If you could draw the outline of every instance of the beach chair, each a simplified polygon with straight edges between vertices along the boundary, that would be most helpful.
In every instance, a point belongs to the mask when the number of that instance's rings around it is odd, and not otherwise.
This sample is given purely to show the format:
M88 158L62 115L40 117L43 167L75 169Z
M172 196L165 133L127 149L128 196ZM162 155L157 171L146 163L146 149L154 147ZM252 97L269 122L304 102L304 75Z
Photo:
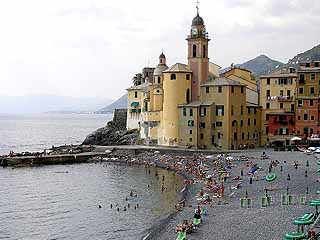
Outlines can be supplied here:
M185 231L183 232L179 232L177 237L176 240L185 240L186 238L186 232Z
M243 208L252 208L252 199L250 198L241 198L240 201L240 207Z
M281 205L286 206L288 206L293 204L293 196L291 195L281 195Z
M301 196L299 199L299 204L302 205L307 205L307 197L305 196Z
M262 208L266 208L268 205L268 201L267 197L263 196L262 198L261 196L261 206Z
M271 205L273 201L272 196L267 196L267 201L269 207Z

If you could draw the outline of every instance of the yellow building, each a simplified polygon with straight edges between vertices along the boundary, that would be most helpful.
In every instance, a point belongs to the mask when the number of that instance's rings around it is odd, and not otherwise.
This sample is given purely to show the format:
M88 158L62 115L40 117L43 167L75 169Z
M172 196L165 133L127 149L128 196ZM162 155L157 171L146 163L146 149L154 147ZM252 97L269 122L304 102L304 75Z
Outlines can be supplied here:
M168 68L166 64L166 58L162 52L159 58L159 63L152 73L148 67L148 76L142 74L143 80L137 80L133 83L140 83L128 89L128 126L139 128L141 137L148 144L157 144L165 146L188 147L211 149L237 149L247 147L256 147L260 145L260 119L261 109L258 105L259 101L257 84L250 71L238 68L232 68L220 76L221 67L209 61L209 44L210 40L203 20L198 13L192 21L190 32L187 37L188 55L187 64L177 63Z

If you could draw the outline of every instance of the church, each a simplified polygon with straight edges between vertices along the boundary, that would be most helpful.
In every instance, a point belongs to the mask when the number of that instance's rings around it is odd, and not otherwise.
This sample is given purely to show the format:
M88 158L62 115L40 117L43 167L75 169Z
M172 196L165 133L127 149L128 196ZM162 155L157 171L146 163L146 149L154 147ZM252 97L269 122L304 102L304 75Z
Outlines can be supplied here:
M133 86L128 88L127 129L139 129L141 139L145 144L202 149L233 149L252 148L260 146L260 134L261 108L259 104L259 96L258 87L255 79L249 70L232 66L222 73L220 65L210 62L208 55L210 39L203 20L197 8L197 15L193 18L190 31L186 38L188 47L187 64L176 63L168 68L166 56L162 53L159 57L159 64L154 68L144 68L141 73L136 74L133 80Z

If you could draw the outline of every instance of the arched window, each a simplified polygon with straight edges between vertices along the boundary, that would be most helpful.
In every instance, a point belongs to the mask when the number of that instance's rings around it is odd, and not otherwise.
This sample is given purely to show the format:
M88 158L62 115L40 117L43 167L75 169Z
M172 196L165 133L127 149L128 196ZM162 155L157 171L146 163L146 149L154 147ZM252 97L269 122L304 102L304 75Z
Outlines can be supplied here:
M162 64L162 59L160 59L160 63Z
M158 84L162 83L161 82L161 78L162 77L158 76Z
M190 101L190 89L187 89L186 92L186 102L189 103Z
M197 55L197 48L195 44L193 46L193 55L191 55L195 58Z
M171 74L171 80L176 80L176 74Z
M203 46L203 58L207 57L206 56L206 46Z

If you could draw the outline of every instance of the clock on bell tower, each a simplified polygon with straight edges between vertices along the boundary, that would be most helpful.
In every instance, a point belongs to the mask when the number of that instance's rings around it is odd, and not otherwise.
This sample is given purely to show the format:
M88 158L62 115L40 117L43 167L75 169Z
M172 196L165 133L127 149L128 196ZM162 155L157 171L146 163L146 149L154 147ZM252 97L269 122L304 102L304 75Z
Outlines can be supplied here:
M191 71L193 72L192 77L192 101L197 101L200 96L200 85L204 82L208 80L209 67L208 48L208 44L210 40L206 31L203 19L199 16L198 6L197 8L197 16L193 19L190 34L187 39L188 43L188 64Z

